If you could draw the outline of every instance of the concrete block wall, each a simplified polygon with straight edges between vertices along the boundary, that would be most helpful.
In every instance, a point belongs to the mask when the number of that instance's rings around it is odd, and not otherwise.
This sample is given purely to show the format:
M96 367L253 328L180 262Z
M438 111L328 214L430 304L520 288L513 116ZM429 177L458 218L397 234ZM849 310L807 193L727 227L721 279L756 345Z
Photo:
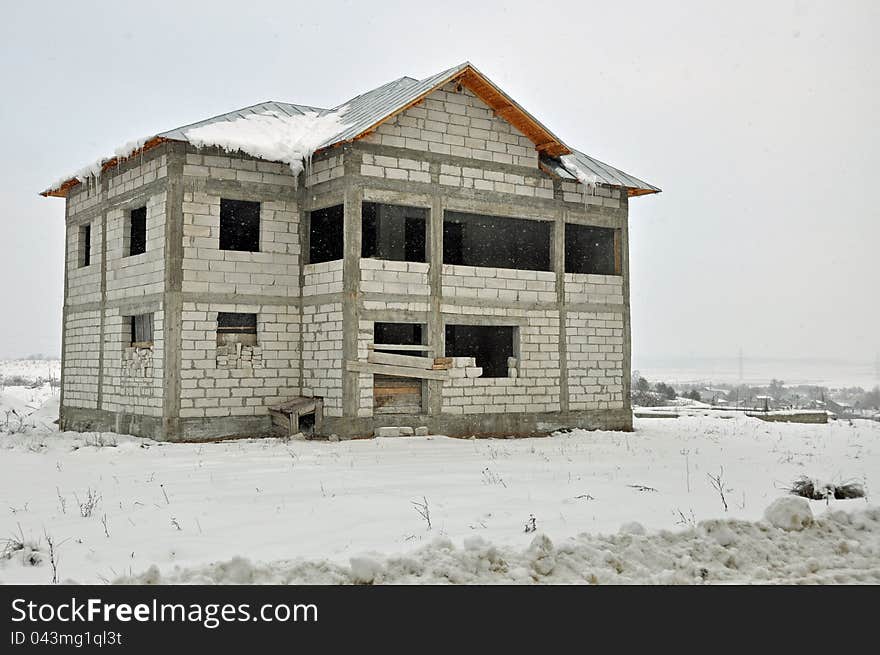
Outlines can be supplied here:
M494 111L463 86L459 92L456 82L451 82L419 103L379 126L374 133L364 138L366 142L414 150L507 164L538 168L538 156L532 141L503 119L494 115ZM362 175L376 174L367 172Z
M302 293L304 297L342 292L343 274L343 259L312 264L306 264L303 268L303 288Z
M153 313L153 346L149 348L130 348L130 320L116 307L105 309L103 372L103 397L101 409L111 412L122 412L147 416L161 417L163 409L164 369L164 313L160 308L149 312L138 309L138 313Z
M358 397L357 412L359 417L372 417L374 408L374 376L370 373L359 373L358 378ZM375 322L370 320L358 320L357 357L359 361L366 361L369 354L368 344L375 343L374 337L375 331Z
M236 303L185 302L183 306L182 323L181 417L186 419L227 417L268 416L268 406L300 395L299 309L293 305ZM261 366L254 366L252 360L236 367L218 364L217 318L218 312L253 313L257 315L257 343L261 356Z
M567 202L579 203L579 204L613 208L618 208L621 206L619 190L603 186L598 186L590 190L584 185L576 181L563 181L561 185L563 200Z
M487 170L480 167L472 167L449 164L441 164L438 182L444 186L512 194L522 196L552 199L554 195L553 181L548 177L540 177L526 176L515 173Z
M63 377L64 391L64 404L71 407L97 409L98 383L100 376L99 364L100 350L100 309L84 311L68 311L64 327Z
M343 355L343 307L341 302L303 305L302 343L303 383L302 395L309 397L322 397L324 401L324 415L334 417L342 417L342 372L344 364Z
M630 373L623 371L624 353L624 318L621 312L568 312L565 329L570 409L574 411L611 409L620 409L624 407L623 390L624 376Z
M305 187L312 187L320 183L343 177L344 173L344 156L340 154L314 160L306 167L305 182Z
M458 298L514 302L558 302L555 287L555 273L547 271L538 271L455 265L444 264L442 268L442 294L444 298Z
M419 296L427 296L430 292L428 279L429 263L384 260L367 258L360 260L360 290L365 293L376 293Z
M360 171L361 176L384 178L396 180L426 183L431 183L430 165L428 162L416 158L387 156L368 153L363 153Z
M238 154L225 153L219 154L213 154L187 153L183 171L184 177L206 180L225 180L246 183L271 184L293 188L297 187L297 179L288 165L283 163L265 161Z
M127 202L124 207L111 209L107 213L107 257L106 288L107 300L115 300L160 293L164 292L165 240L165 216L167 195L165 190L142 198ZM132 256L126 256L125 245L128 239L129 212L133 209L146 206L146 249L144 253Z
M140 161L139 165L133 166L129 163L122 171L112 171L108 176L107 198L114 198L124 193L133 191L143 186L151 183L167 175L167 156L163 154L157 157L149 156L146 160L142 157L137 156L132 160L135 162Z
M297 297L300 291L299 272L300 261L299 216L295 202L291 200L264 201L260 203L260 252L220 250L219 243L221 197L236 198L234 191L225 195L196 191L184 192L183 205L183 291L194 293L265 295ZM235 173L250 172L229 168L224 169ZM275 174L258 173L262 176ZM225 159L207 157L203 159Z
M623 276L564 273L564 286L566 302L572 304L584 304L588 303L601 304L623 304Z
M102 301L101 286L101 268L103 264L102 249L102 225L100 213L85 211L80 214L74 215L69 218L66 231L67 304L95 303ZM80 267L80 225L91 224L91 233L90 262L89 266Z
M518 359L517 377L493 378L452 376L443 383L442 396L442 412L446 414L468 414L538 412L560 412L559 310L553 309L532 309L453 305L444 303L441 307L445 324L489 324L518 326L518 346L514 354Z

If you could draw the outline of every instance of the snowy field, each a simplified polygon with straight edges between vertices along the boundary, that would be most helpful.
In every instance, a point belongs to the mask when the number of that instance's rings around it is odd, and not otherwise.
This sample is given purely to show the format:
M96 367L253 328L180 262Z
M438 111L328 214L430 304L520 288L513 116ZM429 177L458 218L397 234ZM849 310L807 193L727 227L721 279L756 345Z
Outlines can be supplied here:
M46 384L41 388L5 387L0 398L0 582L47 584L54 578L48 539L53 541L58 580L86 583L123 582L347 583L351 582L578 583L880 582L880 512L871 495L880 483L880 424L862 421L809 425L766 423L739 415L707 415L697 410L678 419L637 419L635 433L573 431L545 438L473 440L437 436L331 442L248 440L208 444L161 444L121 435L58 433L53 424L58 398ZM855 479L866 487L868 499L808 501L788 497L784 488L803 475L836 482ZM6 409L33 412L19 429L13 420L4 431ZM796 502L765 517L765 509L782 496ZM709 476L721 476L724 500Z

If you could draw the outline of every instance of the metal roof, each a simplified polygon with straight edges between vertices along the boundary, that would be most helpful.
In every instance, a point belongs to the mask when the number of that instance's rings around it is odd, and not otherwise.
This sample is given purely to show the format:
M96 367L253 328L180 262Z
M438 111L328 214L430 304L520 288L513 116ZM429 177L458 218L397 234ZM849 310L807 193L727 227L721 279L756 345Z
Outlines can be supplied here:
M356 139L376 126L412 105L447 82L462 75L478 75L480 83L485 83L542 130L542 134L555 140L563 149L570 150L578 167L595 175L600 183L627 188L631 196L659 192L659 188L567 146L467 61L422 80L406 77L399 78L353 98L331 109L273 101L260 103L157 134L147 143L160 143L165 140L188 141L186 134L191 129L220 122L230 122L250 115L270 113L285 116L293 116L314 113L321 115L338 112L347 127L320 145L318 150ZM561 160L542 154L540 160L543 169L564 179L576 179L574 172L567 169ZM46 191L42 195L65 195L65 189L77 182L72 178L57 188ZM107 160L107 166L113 165L115 160Z
M632 195L641 195L661 192L661 189L577 150L572 149L572 155L579 168L596 176L600 183L612 186L620 186L632 191ZM577 180L575 172L568 169L562 161L556 158L542 157L540 161L542 166L549 172L566 180Z
M198 122L176 128L156 135L156 137L170 140L187 141L185 132L192 129L221 122L230 122L253 114L275 113L288 116L302 115L306 113L322 113L328 111L324 109L302 105L272 101L268 101L209 118Z

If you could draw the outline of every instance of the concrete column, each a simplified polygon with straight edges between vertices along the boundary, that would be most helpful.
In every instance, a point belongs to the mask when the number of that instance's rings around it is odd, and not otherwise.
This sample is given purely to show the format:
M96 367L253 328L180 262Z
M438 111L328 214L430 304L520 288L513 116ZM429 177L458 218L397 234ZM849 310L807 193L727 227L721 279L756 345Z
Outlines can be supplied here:
M182 359L182 314L183 296L182 291L183 271L183 168L185 160L185 144L173 144L168 146L167 157L167 177L165 219L165 241L163 311L163 383L163 417L162 432L165 440L177 440L180 436L181 377Z
M429 269L429 315L427 329L427 342L434 356L441 356L444 351L445 332L441 313L442 295L443 233L443 216L445 201L441 194L434 194L427 227L427 242ZM442 411L442 380L427 380L428 413L433 416L439 416Z
M354 173L354 166L359 164L349 148L344 154L344 161L347 184L344 190L344 251L343 274L343 373L343 416L349 418L357 418L359 405L359 373L347 371L346 362L357 360L357 346L359 325L360 261L362 244L361 223L362 219L363 185Z
M102 175L99 179L100 189L100 196L101 250L100 293L98 379L97 389L96 408L98 412L103 411L103 404L105 337L107 291L107 272L108 268L107 253L107 203L109 184L109 176Z
M625 188L620 188L620 207L623 211L623 217L620 223L621 272L622 278L623 304L623 377L622 381L623 395L623 407L627 412L631 412L631 396L632 356L630 294L629 248L628 229L628 196ZM630 422L632 414L628 414Z
M565 262L565 220L568 214L564 208L557 214L553 226L553 234L551 252L551 261L555 277L555 285L559 315L559 351L560 399L560 411L565 415L569 410L569 396L566 329L567 321L567 313L564 284Z

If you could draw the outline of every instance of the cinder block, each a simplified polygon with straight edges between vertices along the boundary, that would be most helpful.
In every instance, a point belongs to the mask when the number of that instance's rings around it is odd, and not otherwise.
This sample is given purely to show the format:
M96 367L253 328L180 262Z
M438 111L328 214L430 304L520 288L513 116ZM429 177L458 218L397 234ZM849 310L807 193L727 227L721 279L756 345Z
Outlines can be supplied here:
M374 430L374 437L395 437L400 436L400 429L397 427L379 427Z
M466 377L471 378L476 378L482 376L483 372L483 367L468 367L465 369Z
M414 428L407 426L403 426L398 428L397 428L400 436L413 436L414 432Z
M430 433L429 432L428 428L425 426L420 426L415 429L415 435L418 436L426 436Z

